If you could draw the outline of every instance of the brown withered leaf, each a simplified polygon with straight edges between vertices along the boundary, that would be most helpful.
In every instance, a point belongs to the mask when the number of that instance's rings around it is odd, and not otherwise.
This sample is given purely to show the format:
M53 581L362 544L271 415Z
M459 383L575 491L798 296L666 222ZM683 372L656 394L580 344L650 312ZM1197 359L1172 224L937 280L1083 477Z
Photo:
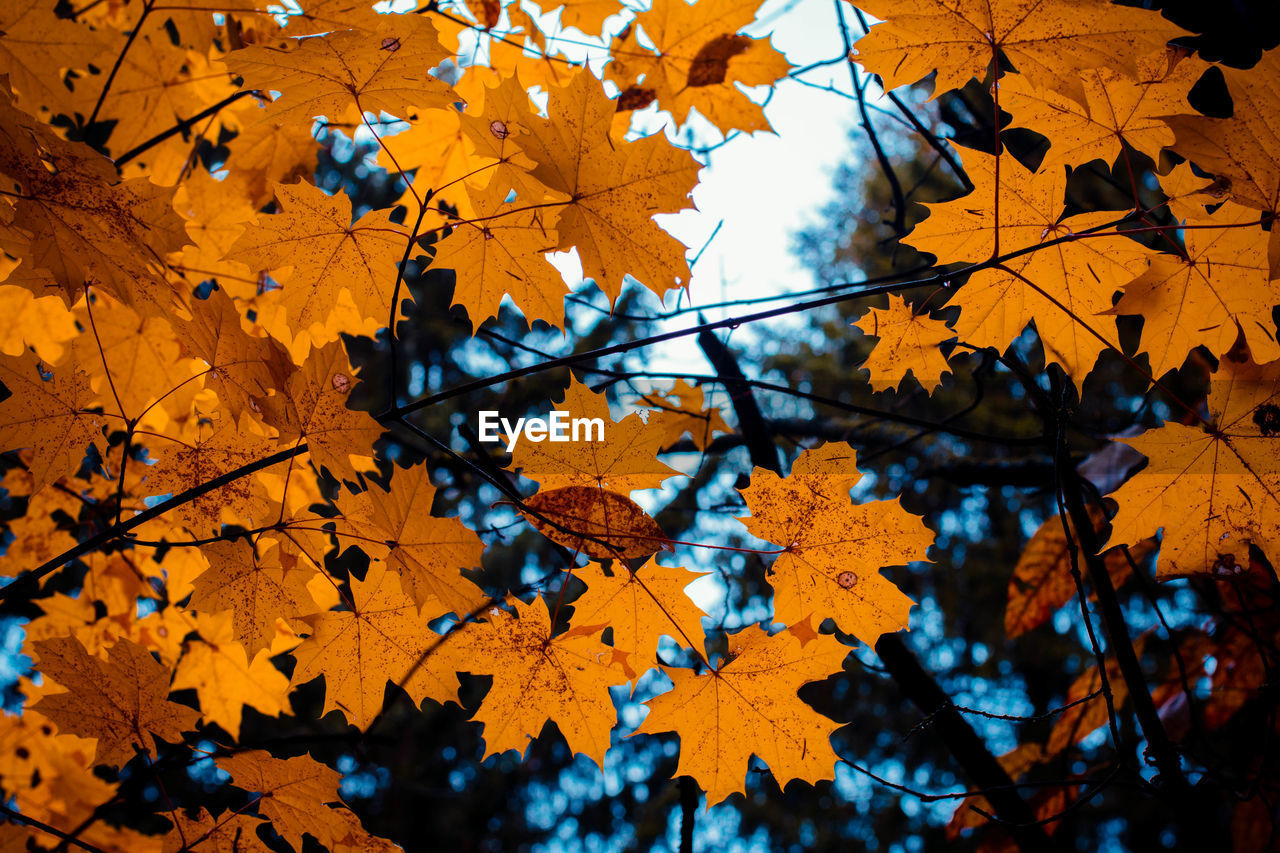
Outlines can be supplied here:
M1005 615L1005 635L1012 639L1032 630L1048 621L1057 610L1076 595L1077 590L1071 571L1071 558L1061 519L1052 516L1041 524L1024 548L1009 582ZM1132 567L1122 548L1108 550L1104 563L1114 585L1117 589L1131 576ZM1136 563L1154 550L1154 540L1144 539L1129 548L1129 555ZM1091 504L1089 511L1095 530L1100 531L1104 526L1105 519L1101 511ZM1080 572L1086 572L1081 556Z
M639 505L624 495L605 489L588 486L568 486L539 493L525 502L526 506L547 520L525 511L525 516L548 538L572 550L599 559L630 559L646 557L660 550L672 550L669 541L657 524Z

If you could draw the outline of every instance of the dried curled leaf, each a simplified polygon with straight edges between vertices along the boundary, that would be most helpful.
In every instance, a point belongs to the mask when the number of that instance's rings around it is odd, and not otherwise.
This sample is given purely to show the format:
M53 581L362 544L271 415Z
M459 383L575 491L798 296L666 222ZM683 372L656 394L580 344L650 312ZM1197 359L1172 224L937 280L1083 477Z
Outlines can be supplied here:
M599 559L633 559L646 557L660 550L672 550L669 541L657 523L636 503L624 495L605 489L586 486L569 486L539 493L524 503L533 512L525 512L526 517L548 538L572 550Z

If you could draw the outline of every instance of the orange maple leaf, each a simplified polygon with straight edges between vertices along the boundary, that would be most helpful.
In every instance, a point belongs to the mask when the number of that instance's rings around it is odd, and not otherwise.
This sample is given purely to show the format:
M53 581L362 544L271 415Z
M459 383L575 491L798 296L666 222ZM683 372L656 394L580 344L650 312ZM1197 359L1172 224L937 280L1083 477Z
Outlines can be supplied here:
M89 655L81 642L73 637L62 637L34 643L42 673L67 690L61 693L47 694L33 707L59 725L61 730L97 739L96 763L122 767L139 751L156 756L155 736L171 742L182 742L182 732L194 730L201 716L191 708L168 701L171 674L169 668L156 661L146 649L126 639L121 639L109 649L107 660Z
M541 597L529 605L513 598L514 616L495 607L482 622L467 628L457 639L459 670L494 676L493 684L473 719L484 726L485 757L515 748L522 755L547 722L555 722L571 751L587 755L602 767L616 715L608 688L629 681L622 668L613 664L614 650L600 642L599 635L605 625L581 627L553 637L550 612Z
M399 575L380 563L371 567L363 581L352 578L349 609L308 616L311 634L292 652L297 662L290 684L293 688L323 675L325 682L325 703L321 714L339 709L351 724L364 731L383 709L383 697L388 681L402 687L418 705L428 696L438 702L457 701L458 682L454 671L463 667L466 660L457 654L457 645L443 640L426 626L430 620L402 590Z
M690 776L706 791L708 808L736 792L744 792L750 756L757 755L766 763L781 788L794 778L810 782L833 779L837 756L830 744L830 736L841 725L823 716L804 703L796 693L801 686L842 672L842 663L851 650L829 635L816 635L805 644L788 630L772 636L752 625L728 638L730 654L714 669L699 674L690 669L662 667L674 684L671 690L647 701L650 712L634 734L674 731L681 737L680 761L674 775Z
M912 600L879 573L879 568L923 560L935 537L919 517L904 510L896 499L854 505L848 492L861 478L853 449L842 443L829 443L802 453L785 479L765 469L755 468L750 486L740 490L752 515L741 519L751 534L785 548L771 567L775 620L793 626L812 616L814 626L831 617L841 629L872 646L883 633L907 628Z

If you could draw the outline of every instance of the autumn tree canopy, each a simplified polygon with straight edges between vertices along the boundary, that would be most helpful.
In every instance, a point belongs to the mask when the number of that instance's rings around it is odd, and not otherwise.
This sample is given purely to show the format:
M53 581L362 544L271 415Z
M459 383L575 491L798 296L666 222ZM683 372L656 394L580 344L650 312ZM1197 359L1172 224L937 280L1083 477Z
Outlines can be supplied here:
M848 50L817 66L794 67L770 42L758 2L571 0L554 8L486 0L375 10L361 1L13 0L0 9L0 434L5 615L20 632L0 735L2 849L121 851L367 850L558 843L704 846L694 828L841 850L862 789L926 810L897 837L880 821L877 846L923 839L985 850L1097 849L1119 813L1131 848L1278 850L1276 542L1280 541L1280 231L1280 52L1226 62L1193 14L1092 0L836 0L830 15ZM845 68L852 86L830 96L860 126L866 229L836 222L853 275L816 288L719 303L690 284L696 254L654 218L690 209L701 169L739 136L767 132L770 88L821 66ZM583 439L543 441L533 429L491 444L475 428L481 409L515 420L561 412ZM675 342L706 359L685 373L652 369L649 354ZM957 619L971 680L944 648Z

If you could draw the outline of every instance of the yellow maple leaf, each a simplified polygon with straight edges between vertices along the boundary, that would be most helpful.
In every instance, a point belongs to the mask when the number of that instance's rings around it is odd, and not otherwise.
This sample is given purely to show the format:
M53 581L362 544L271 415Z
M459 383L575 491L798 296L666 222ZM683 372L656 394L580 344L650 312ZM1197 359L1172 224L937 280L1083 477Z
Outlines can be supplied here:
M205 808L201 807L194 818L188 817L183 809L175 809L169 816L175 827L164 837L163 853L182 853L196 849L201 853L266 853L270 850L257 834L257 828L265 823L261 818L229 812L215 819Z
M193 579L194 592L189 605L191 609L208 613L231 612L235 639L243 644L248 655L254 656L271 645L276 635L277 618L288 624L300 626L300 619L318 609L306 585L317 573L302 569L284 570L270 553L260 555L255 548L243 540L228 541L224 540L205 546L201 552L207 560L208 568Z
M0 166L0 174L6 175L21 192L10 219L0 220L0 235L27 245L20 259L34 271L46 270L63 288L69 306L79 299L88 280L145 314L165 314L176 298L161 270L161 258L184 247L188 239L181 219L172 208L173 190L160 187L141 177L118 182L115 165L84 144L64 141L11 105L7 97L0 95Z
M378 164L392 173L413 173L405 176L406 184L412 181L412 189L407 188L398 202L415 211L419 208L419 199L430 191L432 202L445 202L456 207L459 215L466 220L474 216L466 189L471 180L481 181L487 174L487 160L477 157L463 129L461 113L452 106L441 109L416 110L405 116L408 128L381 140L377 157ZM444 217L445 224L453 220Z
M1001 107L1012 114L1014 126L1031 128L1052 142L1040 168L1065 165L1078 166L1099 158L1111 165L1126 144L1158 162L1161 149L1175 142L1165 117L1192 112L1186 96L1208 65L1173 48L1147 55L1138 62L1136 80L1107 66L1080 72L1086 100L1082 103L1049 89L1037 89L1025 75L1009 75L1001 81Z
M750 100L739 88L773 84L787 75L791 65L766 39L742 35L738 31L752 23L761 4L756 0L703 0L695 5L681 0L657 0L650 9L642 12L613 44L613 61L606 68L606 76L622 90L621 102L626 103L628 93L642 91L650 101L656 99L660 108L670 112L678 123L684 123L693 108L723 132L734 130L754 131L771 129L760 105ZM638 42L637 29L642 29L654 48L648 51Z
M176 123L224 99L236 91L222 63L209 60L199 52L174 50L167 32L162 30L134 40L123 58L97 113L99 121L114 123L109 139L109 148L113 157L118 157L170 128ZM168 185L178 176L170 171L149 168L164 158L166 149L172 149L183 173L195 143L191 138L178 134L151 148L129 163L130 174L155 174L157 183ZM96 86L85 87L80 111L87 116L93 111L101 90ZM210 139L217 139L222 124L216 113L201 129Z
M750 485L741 491L752 515L741 519L753 536L783 547L771 569L775 621L793 626L812 616L814 626L831 617L840 628L872 646L883 633L907 628L912 600L879 573L880 568L925 560L935 537L919 517L904 510L897 499L853 505L848 492L863 476L856 466L855 451L847 445L833 442L803 452L785 479L765 469L755 468Z
M869 371L872 390L900 389L907 376L911 374L926 392L931 393L940 386L943 374L951 371L940 349L942 343L954 339L955 335L943 322L931 319L927 313L920 313L902 297L890 294L888 309L873 308L854 324L864 334L878 339L870 355L861 367Z
M430 620L402 589L399 575L384 564L373 564L363 581L352 578L350 609L313 615L307 618L312 633L292 652L297 662L291 681L292 688L322 676L325 680L325 701L322 714L339 709L351 724L364 731L383 709L384 692L389 681L403 688L418 706L427 697L441 703L457 700L458 681L454 672L466 663L457 653L457 644L446 642L426 626Z
M1280 108L1280 94L1274 82L1280 71L1280 52L1274 49L1264 53L1260 62L1248 72L1230 68L1222 68L1231 97L1233 112L1230 118L1179 115L1165 117L1176 136L1174 150L1217 176L1216 185L1220 191L1228 192L1237 203L1266 212L1280 212L1280 136L1276 134L1274 118ZM1280 229L1272 227L1268 247L1270 281L1280 279Z
M687 151L673 147L661 132L633 142L620 142L610 139L610 126L616 110L597 79L586 70L578 72L567 86L552 90L548 119L538 121L529 133L519 134L518 143L537 165L532 174L549 189L569 196L571 200L562 207L557 225L560 249L577 248L585 276L593 279L614 303L620 295L624 276L633 276L661 297L672 286L686 286L690 276L684 245L653 222L653 214L678 212L691 206L687 198L695 185L700 166Z
M282 98L271 106L270 114L277 120L310 123L312 118L322 115L338 121L353 107L376 115L381 111L402 116L408 107L445 107L456 98L448 85L428 72L450 57L439 43L434 25L423 16L414 14L381 15L376 30L343 30L300 40L289 39L289 47L252 46L230 53L225 60L229 69L243 77L245 89L282 92Z
M627 656L621 663L632 678L658 663L657 654L660 638L667 635L683 647L690 647L699 655L704 654L705 635L701 620L706 615L688 596L684 589L704 575L681 568L662 566L652 559L634 571L622 564L615 564L612 575L606 575L600 565L593 563L573 570L573 575L587 585L587 591L573 602L572 626L589 626L607 624L613 629L612 646Z
M259 650L250 660L243 645L234 638L232 613L219 614L196 614L191 627L199 633L199 638L185 643L185 649L176 669L172 686L174 690L188 688L196 690L202 713L206 721L218 724L237 740L244 706L249 706L269 716L291 713L288 698L289 680L269 661L269 650Z
M130 418L138 418L148 405L187 383L189 393L198 390L198 384L188 382L200 371L194 360L181 357L181 345L170 322L162 317L142 317L128 306L110 298L92 295L93 304L90 309L82 300L74 313L82 328L92 328L96 353L80 358L106 411Z
M29 288L13 284L0 284L0 353L13 357L20 356L29 346L45 363L59 362L67 349L65 345L75 339L79 333L74 316L60 297L55 295L37 296ZM4 274L7 259L0 257L0 277Z
M170 687L170 670L153 658L145 649L124 638L110 648L107 661L89 655L79 641L68 636L34 643L42 673L67 691L47 694L34 706L63 730L97 739L96 763L123 767L138 751L156 756L155 736L171 742L182 742L182 732L194 730L200 715L192 709L166 700Z
M1004 350L1033 321L1046 349L1046 358L1061 365L1079 383L1105 348L1119 348L1118 332L1110 312L1115 291L1146 268L1147 248L1123 235L1113 233L1058 243L1008 260L1007 270L987 268L974 273L949 302L962 310L953 327L962 342ZM994 156L960 149L963 164L975 187L971 193L953 201L927 205L931 214L913 230L905 242L937 257L940 263L989 261L997 247L1002 255L1028 249L1116 220L1114 213L1096 212L1062 218L1067 175L1058 168L1031 173L1009 156L1002 157L998 174Z
M1185 259L1169 253L1152 257L1150 268L1124 286L1124 295L1112 313L1138 315L1144 318L1141 349L1150 354L1152 375L1156 377L1181 366L1189 353L1203 344L1216 356L1227 352L1242 332L1254 357L1265 363L1280 358L1280 346L1271 307L1278 301L1270 284L1266 236L1257 222L1258 212L1229 202L1184 233Z
M456 639L460 670L493 676L493 684L473 718L484 726L485 758L515 748L522 756L548 720L556 724L572 752L585 754L602 767L616 715L608 688L629 681L622 668L612 663L615 651L598 640L604 625L577 628L553 637L550 612L541 597L529 605L513 598L514 616L494 607L484 621L468 627Z
M254 121L246 117L239 133L225 144L228 150L227 166L231 172L223 185L223 203L227 204L236 194L225 190L237 188L253 211L270 201L274 184L291 184L314 174L317 163L318 144L311 132L311 126L282 120L268 115Z
M1137 58L1163 48L1167 42L1186 33L1155 12L1112 4L1103 0L860 0L859 7L883 21L855 44L855 57L870 72L881 75L888 89L913 83L936 71L933 97L964 85L975 76L980 77L991 67L997 49L1038 89L1050 88L1084 101L1078 71L1107 66L1131 75L1135 74Z
M384 326L388 321L397 268L405 250L408 234L390 219L390 211L374 210L352 223L350 200L343 190L331 196L311 184L301 182L294 185L275 185L274 192L281 209L277 214L260 216L257 223L249 226L228 251L228 257L243 262L258 270L292 269L283 279L283 303L292 331L306 333L318 344L336 339L338 331L355 331L333 326L340 294L349 294L361 316Z
M1157 567L1158 577L1165 578L1207 573L1232 575L1248 567L1250 545L1269 551L1280 534L1280 405L1280 361L1259 367L1241 346L1222 357L1217 372L1212 376L1208 407L1214 421L1206 428L1171 422L1133 438L1120 439L1147 457L1149 464L1112 494L1119 508L1112 522L1111 544L1132 544L1163 530Z
M34 354L28 353L20 357L0 357L0 379L11 395L0 403L0 445L5 451L29 447L33 455L29 466L34 479L31 492L36 493L61 477L78 469L90 444L106 447L101 431L102 417L89 410L96 397L92 390L89 372L75 363L63 364L46 380L46 371Z
M544 256L557 248L559 238L556 229L557 213L555 208L531 206L520 201L506 202L507 189L492 186L483 190L469 190L474 220L458 222L450 235L437 244L436 266L454 269L456 274L453 304L464 306L474 329L478 328L489 318L496 317L503 297L509 295L530 323L540 319L561 330L564 326L564 297L570 291L560 272Z
M699 674L689 669L663 667L664 672L673 680L673 689L648 700L649 714L634 734L674 731L680 736L680 760L674 775L691 777L706 791L708 808L736 792L743 792L750 757L755 754L766 763L781 789L796 778L810 783L834 778L834 766L838 759L830 744L830 735L841 725L819 714L797 696L798 688L842 671L842 662L851 650L829 635L816 635L805 644L788 630L772 636L752 625L728 638L730 654L716 668Z
M707 406L704 386L696 386L688 380L678 380L670 391L641 396L640 403L658 410L650 416L649 422L664 432L659 446L668 447L688 433L698 450L706 450L712 439L718 433L728 433L732 431L724 419L718 406Z
M51 71L88 68L112 41L112 33L94 29L81 22L59 16L41 0L12 0L0 9L0 75L8 75L9 84L17 95L19 105L32 114L45 110L52 114L71 113L74 106L74 96Z
M247 414L238 421L228 416L218 420L192 423L192 434L162 444L154 453L158 458L156 464L147 470L146 489L148 494L174 496L270 455L274 449L273 441L247 427ZM258 480L253 477L243 477L227 483L175 508L171 515L192 530L201 535L219 531L223 523L241 524L249 527L270 523L273 508Z
M1280 210L1280 138L1275 129L1275 117L1280 108L1280 93L1274 85L1280 73L1280 50L1272 49L1264 53L1260 62L1248 71L1226 67L1221 68L1231 97L1233 112L1229 119L1194 115L1169 115L1166 120L1176 135L1174 150L1210 172L1227 180L1226 188L1237 203L1263 211Z
M482 88L471 102L468 111L458 117L462 132L471 143L477 163L473 170L490 192L505 199L509 191L515 191L519 205L535 204L545 199L546 191L528 172L536 165L522 151L517 143L519 136L530 131L538 117L531 107L528 92L516 73L495 86ZM480 165L492 160L492 169Z
M430 515L437 489L430 482L427 466L423 464L396 470L387 492L375 485L355 495L341 495L336 503L342 515L335 521L342 546L356 545L371 558L383 561L398 574L405 591L419 607L427 607L430 619L451 612L463 617L486 600L486 595L460 570L480 567L484 546L477 535L456 518L443 518Z
M595 427L587 426L587 441L537 442L520 440L513 450L510 468L539 483L543 492L568 486L588 486L608 489L625 494L637 489L654 488L670 477L681 473L655 458L665 437L661 429L642 420L638 412L632 412L616 423L612 420L605 394L593 392L575 378L565 392L563 401L556 404L555 411L563 412L570 423L576 419L598 420L603 426L603 440L596 440Z
M362 470L368 470L372 447L382 434L383 427L367 413L349 408L346 403L358 378L348 359L344 344L339 341L311 351L299 370L292 375L287 389L260 403L265 421L279 430L281 441L290 442L304 438L315 466L326 468L337 478L355 481L357 477L356 459Z
M205 385L212 388L231 417L237 419L247 410L261 412L259 401L268 397L272 390L286 388L296 368L281 344L264 336L254 336L245 331L241 315L230 297L222 290L213 290L206 300L193 299L189 304L191 320L175 318L174 325L179 333L183 350L206 364Z
M338 772L305 754L281 760L262 750L250 750L216 758L217 765L231 776L233 783L244 790L260 794L256 801L261 812L270 822L272 829L291 844L295 850L303 850L303 834L308 834L333 850L351 832L347 809L329 807L324 804L340 802L339 787L341 776Z

